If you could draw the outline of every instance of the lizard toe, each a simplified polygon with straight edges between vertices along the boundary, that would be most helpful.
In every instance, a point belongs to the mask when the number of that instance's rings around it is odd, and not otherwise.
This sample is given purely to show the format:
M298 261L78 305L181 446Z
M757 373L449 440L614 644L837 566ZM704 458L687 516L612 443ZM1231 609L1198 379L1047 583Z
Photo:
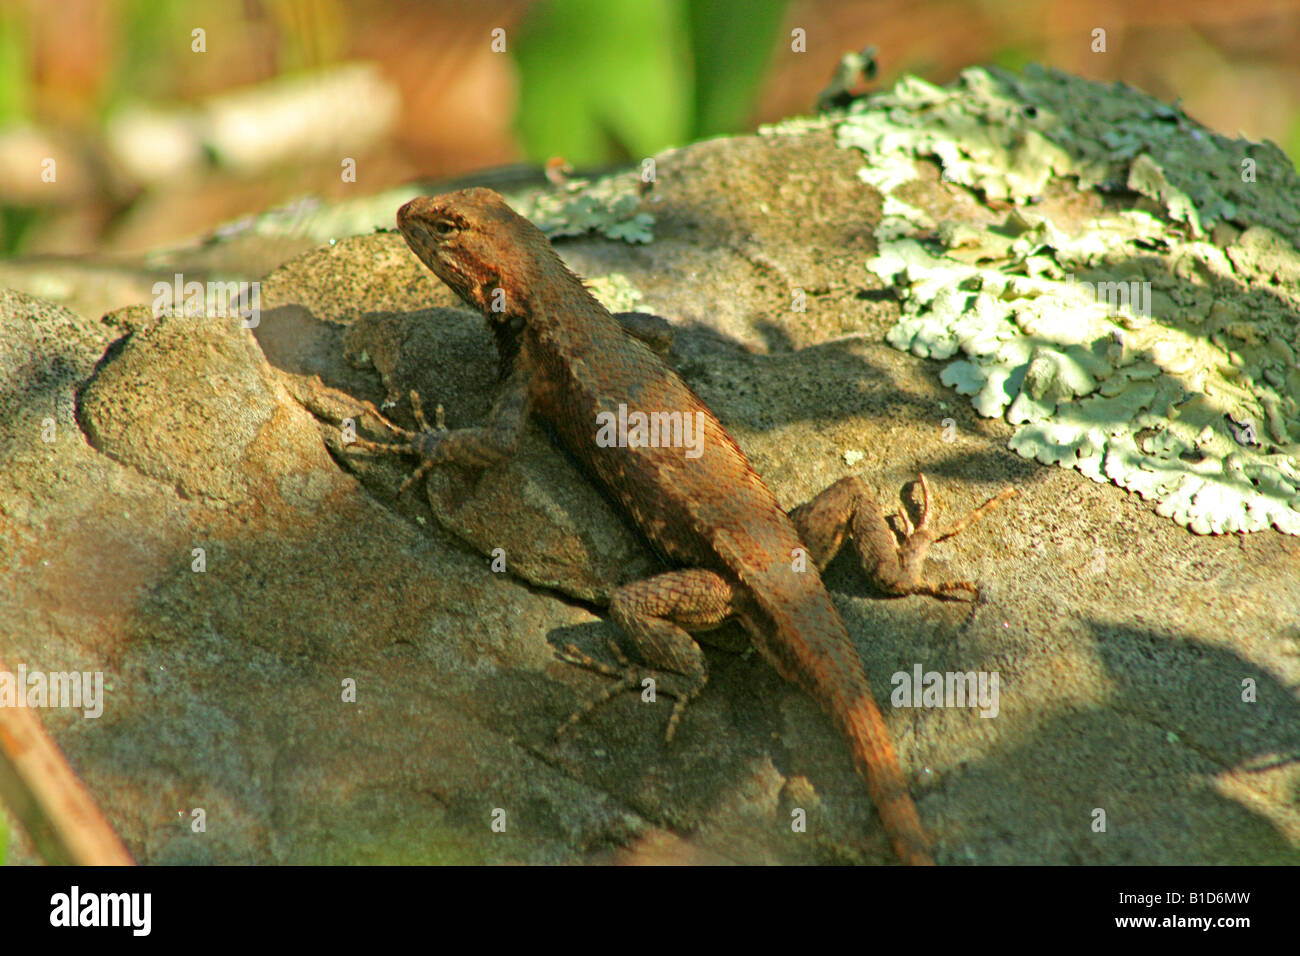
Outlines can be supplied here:
M598 709L624 692L639 692L646 703L656 703L660 693L674 701L665 732L665 743L671 743L687 707L702 691L708 678L702 677L693 679L678 673L640 666L630 662L613 646L621 666L616 667L591 658L571 644L557 655L561 660L611 679L613 683L587 701L565 719L555 730L554 736L558 740Z

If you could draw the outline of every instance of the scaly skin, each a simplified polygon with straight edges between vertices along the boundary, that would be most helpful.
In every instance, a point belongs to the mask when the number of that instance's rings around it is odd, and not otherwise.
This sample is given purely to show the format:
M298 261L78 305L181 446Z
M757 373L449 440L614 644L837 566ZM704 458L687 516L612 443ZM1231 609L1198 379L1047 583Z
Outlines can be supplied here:
M398 226L412 250L433 272L487 319L500 353L503 388L485 427L454 430L427 427L416 401L419 434L389 426L411 440L395 447L361 442L362 447L410 452L424 459L413 480L433 465L453 461L489 467L514 453L527 413L536 412L553 426L564 445L619 504L676 571L623 587L611 598L611 613L655 672L659 690L676 699L667 730L670 740L686 703L700 692L707 679L704 657L689 632L709 629L734 616L741 622L755 646L785 679L803 688L826 710L844 734L898 856L910 865L932 863L927 840L889 737L850 638L818 574L848 535L852 535L868 574L890 593L924 592L943 597L975 589L964 581L930 586L919 579L920 562L930 542L948 536L929 531L927 519L898 547L875 502L858 479L846 479L788 516L722 425L674 371L595 300L562 262L542 233L490 190L480 188L413 200L397 211ZM684 447L604 447L597 443L598 413L617 413L621 403L630 411L687 413L702 425L702 455L689 457ZM570 658L608 673L614 670L571 653ZM613 690L636 684L634 674Z

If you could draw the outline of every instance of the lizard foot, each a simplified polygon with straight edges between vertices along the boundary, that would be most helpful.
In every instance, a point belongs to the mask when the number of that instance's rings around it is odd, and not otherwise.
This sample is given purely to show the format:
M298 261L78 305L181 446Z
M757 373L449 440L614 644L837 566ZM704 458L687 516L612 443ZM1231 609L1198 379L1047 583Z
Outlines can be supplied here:
M951 538L996 507L1003 501L1018 494L1015 488L1009 486L943 531L935 530L931 524L933 514L930 489L925 474L918 473L922 495L917 522L914 527L904 507L895 517L901 528L902 544L899 551L912 551L914 561L922 556L931 544ZM908 585L909 593L923 594L943 600L969 600L977 604L981 598L980 589L972 582L963 580L959 581L927 582L919 578Z
M671 743L678 725L687 706L703 689L704 681L690 687L672 687L684 680L681 674L636 666L624 655L616 643L610 641L607 646L619 663L618 667L603 663L581 652L576 646L569 644L557 656L562 660L612 679L616 682L583 705L556 728L554 736L558 740L581 721L622 692L639 690L646 678L654 679L656 693L662 693L675 699L665 733L665 743Z
M405 440L394 443L381 443L355 437L348 445L359 451L377 454L410 454L421 458L419 466L399 487L397 494L400 495L421 478L435 465L441 462L438 452L443 440L448 433L445 421L443 405L439 404L435 409L435 423L431 426L424 414L418 392L412 390L409 394L413 413L418 429L414 431L406 429L393 423L370 402L358 399L357 403L396 436Z

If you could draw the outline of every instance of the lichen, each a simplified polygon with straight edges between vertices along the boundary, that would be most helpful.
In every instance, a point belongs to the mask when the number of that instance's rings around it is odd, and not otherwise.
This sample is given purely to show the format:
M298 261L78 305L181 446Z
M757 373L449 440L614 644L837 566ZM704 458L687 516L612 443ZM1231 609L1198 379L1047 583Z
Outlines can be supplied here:
M1300 535L1300 372L1296 365L1300 308L1300 216L1293 201L1300 188L1294 168L1275 146L1225 138L1190 121L1180 111L1124 86L1110 87L1031 67L1020 78L996 69L970 69L949 89L908 77L891 90L855 103L835 127L838 144L863 151L869 162L860 175L886 196L871 270L900 294L903 315L886 337L895 347L950 362L940 376L986 416L1003 416L1017 427L1009 446L1025 457L1076 469L1097 482L1111 481L1157 502L1156 510L1200 534L1276 529ZM915 176L917 159L938 159L945 178L1013 208L997 223L936 222L892 193ZM1024 208L1060 177L1074 177L1081 188L1140 192L1152 203L1066 226ZM1255 182L1242 175L1242 160L1254 160Z
M580 235L590 231L595 231L609 238L630 243L649 243L653 238L654 216L640 210L640 198L635 185L640 180L629 174L606 176L598 181L573 180L556 192L535 191L512 198L512 204L519 213L532 221L550 238Z
M644 298L643 293L622 273L610 273L602 276L588 277L584 283L590 293L609 311L613 313L635 311Z

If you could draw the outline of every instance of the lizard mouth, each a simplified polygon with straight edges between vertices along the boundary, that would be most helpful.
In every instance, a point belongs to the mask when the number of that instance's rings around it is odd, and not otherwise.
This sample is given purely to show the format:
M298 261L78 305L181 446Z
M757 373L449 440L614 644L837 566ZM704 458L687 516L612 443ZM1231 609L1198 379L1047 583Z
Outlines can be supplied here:
M398 212L398 227L408 245L414 253L432 269L438 272L438 265L442 259L436 242L432 233L423 221L404 214L408 208L404 206Z
M423 259L423 252L436 249L437 241L428 226L427 219L414 208L419 199L408 202L399 208L396 215L397 226L412 249Z
M402 206L398 214L398 226L409 248L429 269L463 298L462 290L470 288L469 278L452 256L439 245L437 239L424 221L407 214L407 206Z
M413 208L422 197L418 197L404 204L397 210L396 219L399 230L405 233L409 226L418 224L419 220L414 218L415 213Z

